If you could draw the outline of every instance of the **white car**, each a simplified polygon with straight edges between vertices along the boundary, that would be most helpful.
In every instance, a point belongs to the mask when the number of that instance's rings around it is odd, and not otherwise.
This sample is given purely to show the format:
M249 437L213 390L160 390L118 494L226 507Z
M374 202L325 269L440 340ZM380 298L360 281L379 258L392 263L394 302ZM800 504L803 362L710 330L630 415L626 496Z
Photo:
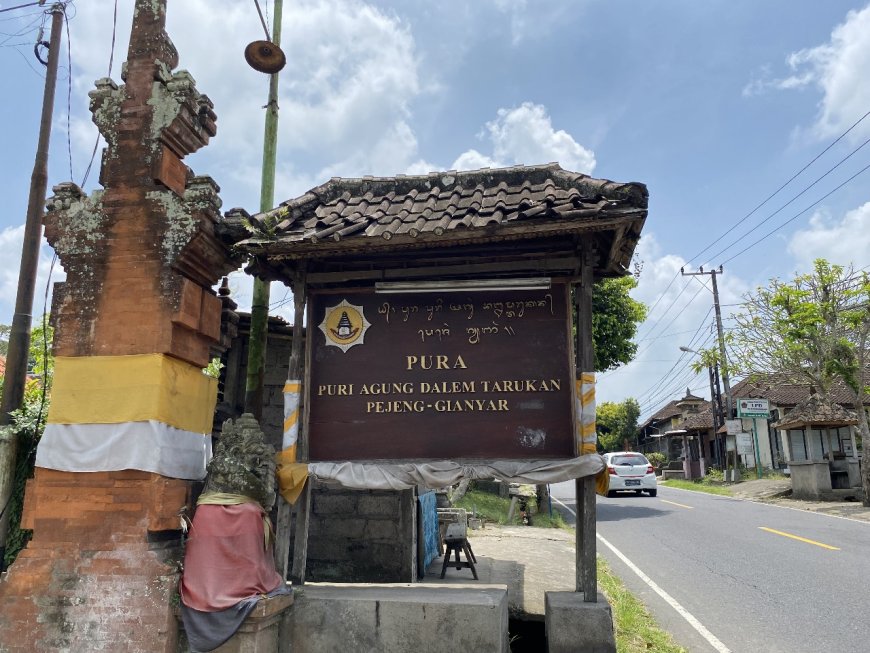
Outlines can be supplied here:
M643 492L647 492L652 497L657 496L657 482L654 469L645 456L639 453L622 451L604 454L609 476L609 488L607 494L608 498L616 496L616 492L625 491L633 491L639 495Z

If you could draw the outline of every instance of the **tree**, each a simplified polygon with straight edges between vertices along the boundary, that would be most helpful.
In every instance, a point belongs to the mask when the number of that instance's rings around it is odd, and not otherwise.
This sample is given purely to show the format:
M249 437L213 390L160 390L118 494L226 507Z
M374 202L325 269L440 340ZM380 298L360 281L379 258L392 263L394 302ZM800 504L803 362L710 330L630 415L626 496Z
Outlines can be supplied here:
M626 449L626 441L630 447L634 445L638 424L638 419L640 415L640 406L634 398L629 398L621 402L603 402L596 407L596 427L599 444L605 451L613 451Z
M11 330L10 325L0 324L0 355L7 356L9 343L8 341Z
M867 272L831 264L823 259L816 259L812 273L797 276L787 284L773 278L767 288L759 288L753 293L747 294L745 308L736 317L736 327L728 334L732 353L731 369L739 374L751 375L778 373L793 382L810 384L823 396L830 398L833 383L839 379L852 390L864 452L870 452L870 427L864 405L870 402L870 388L867 384L867 374L870 363L870 277ZM862 466L862 482L864 490L864 505L870 506L870 464Z
M636 353L638 347L632 340L637 331L638 324L646 318L647 310L645 305L629 296L629 292L638 285L634 277L628 276L603 280L594 285L592 300L592 333L595 361L595 371L600 372L615 368L632 360Z
M0 567L9 566L30 538L31 531L21 529L20 525L26 481L33 476L36 448L43 431L47 414L54 361L51 349L53 330L48 324L48 317L46 313L38 326L33 327L29 354L28 379L25 385L22 407L12 412L12 424L8 427L17 441L12 491L6 506L0 506L0 511L8 511L9 525L5 546L4 560L0 560ZM5 380L0 376L0 384ZM0 549L5 544L0 542Z

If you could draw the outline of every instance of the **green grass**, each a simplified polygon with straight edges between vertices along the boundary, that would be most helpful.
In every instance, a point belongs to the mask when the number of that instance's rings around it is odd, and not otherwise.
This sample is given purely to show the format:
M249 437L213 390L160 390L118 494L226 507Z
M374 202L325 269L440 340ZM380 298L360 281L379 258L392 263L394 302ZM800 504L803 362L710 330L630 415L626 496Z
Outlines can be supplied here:
M731 496L733 491L728 487L721 485L709 484L702 481L697 481L677 479L670 479L666 481L659 481L659 485L676 488L700 492L718 495Z
M619 578L612 573L604 560L599 557L597 566L599 586L609 600L613 614L617 648L617 653L687 653L686 649L675 644L670 634L660 629L644 605L625 588Z
M643 604L628 591L617 576L613 574L604 560L599 557L597 561L598 582L601 589L610 601L614 620L617 648L617 653L687 653L686 649L675 644L670 634L658 627L656 623ZM461 500L456 503L456 507L463 508L492 523L505 524L510 500L496 495L471 489ZM542 513L533 515L533 527L570 528L565 523L556 510L550 519L545 503ZM511 522L519 525L520 518L517 514Z
M509 510L510 500L493 494L476 490L469 490L462 499L454 505L458 508L462 508L483 518L488 522L503 525L508 525L507 516ZM559 513L555 509L551 518L546 503L542 507L542 512L532 514L532 525L536 527L549 528L569 528ZM521 525L521 520L518 507L510 524L515 525ZM528 502L533 506L534 498Z

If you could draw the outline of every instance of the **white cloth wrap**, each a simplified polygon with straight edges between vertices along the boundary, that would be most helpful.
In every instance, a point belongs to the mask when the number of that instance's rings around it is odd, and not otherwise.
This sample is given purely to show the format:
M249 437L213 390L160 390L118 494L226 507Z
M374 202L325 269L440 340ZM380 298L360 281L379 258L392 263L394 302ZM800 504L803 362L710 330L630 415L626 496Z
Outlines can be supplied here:
M308 465L309 473L318 480L353 489L400 490L418 486L440 488L452 485L464 479L496 479L508 482L532 484L545 484L565 481L597 474L605 467L604 459L597 453L570 459L527 461L495 461L476 463L462 463L451 461L444 461L421 463L393 463L313 462Z
M37 449L35 466L62 471L85 472L117 471L131 469L156 473L167 477L194 480L204 479L206 472L206 466L212 455L211 436L175 428L159 421L151 420L110 424L47 424Z

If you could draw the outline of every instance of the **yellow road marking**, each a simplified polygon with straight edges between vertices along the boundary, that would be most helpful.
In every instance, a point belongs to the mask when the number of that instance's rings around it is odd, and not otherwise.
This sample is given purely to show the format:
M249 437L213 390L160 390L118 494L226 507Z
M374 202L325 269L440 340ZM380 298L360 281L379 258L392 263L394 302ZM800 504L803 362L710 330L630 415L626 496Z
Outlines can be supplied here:
M840 548L832 546L798 536L766 527L759 527L759 529L772 533L796 540L806 543L815 545L830 550L840 550Z
M688 509L694 509L694 507L663 499L661 501L665 503Z

